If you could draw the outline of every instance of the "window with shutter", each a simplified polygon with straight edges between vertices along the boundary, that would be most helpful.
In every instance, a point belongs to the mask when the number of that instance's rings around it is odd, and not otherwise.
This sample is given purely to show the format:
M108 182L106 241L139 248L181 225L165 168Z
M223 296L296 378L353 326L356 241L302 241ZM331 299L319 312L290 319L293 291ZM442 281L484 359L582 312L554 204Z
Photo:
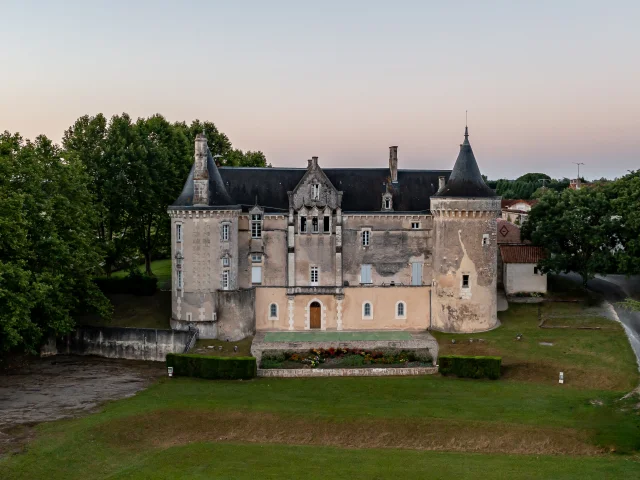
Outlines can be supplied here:
M423 264L420 262L413 262L412 264L412 268L411 285L422 285L422 268Z
M253 266L252 269L252 284L261 284L262 280L262 267L260 266Z
M362 265L361 266L361 283L364 284L372 284L371 265L369 264L364 264Z

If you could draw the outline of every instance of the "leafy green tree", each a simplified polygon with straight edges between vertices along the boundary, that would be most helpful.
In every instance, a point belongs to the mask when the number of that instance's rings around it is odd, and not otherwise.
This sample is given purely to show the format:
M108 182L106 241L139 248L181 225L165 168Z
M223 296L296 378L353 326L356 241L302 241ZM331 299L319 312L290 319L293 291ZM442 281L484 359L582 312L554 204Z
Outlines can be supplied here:
M541 173L528 173L523 175L516 179L517 182L534 183L539 182L537 183L541 183L540 180L551 180L551 179L548 175Z
M531 240L534 245L543 246L550 255L538 264L544 272L565 272L575 271L581 275L583 286L599 272L609 271L613 264L613 253L618 242L612 233L618 229L618 220L611 215L611 201L600 188L577 190L566 189L560 193L548 191L532 209L521 231L523 238Z
M625 176L614 181L603 184L603 189L611 200L612 208L610 214L619 221L618 228L614 233L618 242L615 254L618 272L630 275L640 273L640 170L631 172Z
M86 312L95 312L108 317L111 306L92 281L93 276L100 267L101 255L95 248L95 213L87 185L89 181L82 164L75 158L62 158L60 149L44 136L38 136L34 142L24 141L19 135L6 132L0 136L0 351L18 348L34 352L46 335L67 333L74 328L74 315Z

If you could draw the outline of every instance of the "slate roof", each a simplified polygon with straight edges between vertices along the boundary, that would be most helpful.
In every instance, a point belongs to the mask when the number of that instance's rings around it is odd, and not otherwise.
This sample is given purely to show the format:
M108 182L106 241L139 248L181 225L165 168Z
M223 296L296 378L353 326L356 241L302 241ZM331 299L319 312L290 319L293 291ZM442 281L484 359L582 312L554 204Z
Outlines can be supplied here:
M547 257L542 247L527 245L499 245L501 257L504 263L518 263L535 264Z
M460 151L449 179L444 188L436 193L435 197L468 197L475 198L496 197L495 192L487 186L482 178L479 168L468 139L468 128L465 126L465 140L460 146Z
M308 169L302 168L219 167L214 170L219 173L227 193L235 204L246 210L257 203L268 212L287 212L289 207L288 191L293 191ZM390 172L388 168L322 168L323 171L337 190L343 192L342 207L343 212L381 212L382 195L385 191ZM438 177L443 176L447 179L452 172L448 170L398 170L398 183L392 184L393 206L394 212L428 212L430 208L430 197L436 193L438 186ZM193 170L187 180L182 193L172 207L193 206ZM212 192L218 192L216 185L212 185L212 168L209 163L210 181L210 198L214 199ZM222 203L209 203L215 207Z

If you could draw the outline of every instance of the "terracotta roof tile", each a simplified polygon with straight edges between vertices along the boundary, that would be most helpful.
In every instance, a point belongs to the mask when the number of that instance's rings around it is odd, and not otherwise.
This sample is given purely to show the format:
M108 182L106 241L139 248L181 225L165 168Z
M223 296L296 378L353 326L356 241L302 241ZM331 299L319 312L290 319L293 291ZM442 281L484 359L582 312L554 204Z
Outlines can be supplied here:
M534 264L547 257L542 247L527 245L501 245L499 246L502 259L504 263L523 263Z

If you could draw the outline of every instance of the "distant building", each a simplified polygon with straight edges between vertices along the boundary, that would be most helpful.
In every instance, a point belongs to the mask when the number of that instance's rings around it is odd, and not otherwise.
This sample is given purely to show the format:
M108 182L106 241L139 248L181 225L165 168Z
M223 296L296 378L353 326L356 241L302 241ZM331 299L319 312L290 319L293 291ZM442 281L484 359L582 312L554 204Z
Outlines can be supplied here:
M526 219L531 209L539 200L508 199L501 199L501 218L517 225L522 225Z

